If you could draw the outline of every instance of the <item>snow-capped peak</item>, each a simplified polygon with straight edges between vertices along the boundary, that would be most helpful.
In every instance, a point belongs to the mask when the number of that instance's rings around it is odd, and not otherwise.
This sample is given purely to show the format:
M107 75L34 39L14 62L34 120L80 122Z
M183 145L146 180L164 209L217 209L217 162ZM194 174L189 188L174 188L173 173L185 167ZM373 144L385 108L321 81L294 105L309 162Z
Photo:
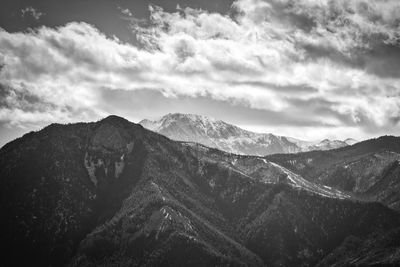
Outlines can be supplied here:
M345 143L349 145L352 145L358 142L358 141L352 138L348 138L344 140Z
M170 113L157 120L143 120L139 123L146 128L164 135L174 140L183 141L195 142L229 152L238 154L265 155L277 153L293 153L314 150L324 150L342 147L348 145L346 142L338 140L330 140L326 139L321 142L315 142L305 141L289 137L279 136L272 134L252 132L220 120L202 115L175 113Z

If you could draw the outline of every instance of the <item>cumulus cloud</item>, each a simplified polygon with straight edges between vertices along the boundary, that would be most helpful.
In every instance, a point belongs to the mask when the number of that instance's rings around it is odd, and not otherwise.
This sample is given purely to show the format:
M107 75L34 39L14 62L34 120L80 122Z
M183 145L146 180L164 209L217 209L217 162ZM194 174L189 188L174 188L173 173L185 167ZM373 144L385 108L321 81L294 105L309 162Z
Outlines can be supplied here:
M101 90L155 90L170 98L189 97L205 97L256 110L261 110L299 121L297 127L318 127L326 132L335 130L345 132L355 129L371 134L384 130L392 131L399 125L400 109L400 74L395 67L400 67L400 62L387 60L394 56L399 58L400 4L396 1L378 1L354 0L349 1L271 0L238 0L233 4L230 16L195 9L178 7L175 13L169 13L156 6L149 7L151 15L148 22L132 20L134 33L142 45L134 46L106 36L93 26L82 22L74 22L58 28L43 27L23 33L10 33L0 30L0 82L3 86L4 100L0 102L0 120L22 125L30 115L44 120L61 119L66 120L87 119L104 115ZM378 51L388 51L379 55Z

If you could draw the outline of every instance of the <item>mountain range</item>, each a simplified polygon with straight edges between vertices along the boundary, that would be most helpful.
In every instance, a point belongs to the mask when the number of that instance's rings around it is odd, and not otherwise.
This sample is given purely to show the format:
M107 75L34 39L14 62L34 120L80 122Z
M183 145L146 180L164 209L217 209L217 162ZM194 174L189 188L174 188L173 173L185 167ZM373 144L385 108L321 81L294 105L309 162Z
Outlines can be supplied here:
M359 198L366 198L370 200L379 201L392 208L400 211L400 138L391 136L382 137L361 142L354 145L335 150L327 151L315 151L295 154L277 155L271 155L266 158L271 161L276 163L306 178L309 182L321 184L328 187L332 187L342 191L352 193Z
M225 151L237 154L265 156L266 155L280 153L294 153L315 150L326 150L338 148L354 144L356 140L349 138L343 141L325 139L321 141L305 141L290 137L279 136L269 133L257 133L245 130L241 128L223 121L200 115L176 113L170 113L157 120L143 120L138 123L148 129L164 135L174 140L195 142Z
M192 142L175 141L117 116L110 116L97 122L62 125L52 124L37 132L31 132L5 145L0 151L0 206L2 213L0 224L2 259L9 266L298 266L398 266L400 262L400 217L393 183L398 180L399 171L397 154L400 150L400 138L387 136L328 151L314 151L295 154L270 155L265 157L235 154ZM347 176L340 175L343 169L349 171Z

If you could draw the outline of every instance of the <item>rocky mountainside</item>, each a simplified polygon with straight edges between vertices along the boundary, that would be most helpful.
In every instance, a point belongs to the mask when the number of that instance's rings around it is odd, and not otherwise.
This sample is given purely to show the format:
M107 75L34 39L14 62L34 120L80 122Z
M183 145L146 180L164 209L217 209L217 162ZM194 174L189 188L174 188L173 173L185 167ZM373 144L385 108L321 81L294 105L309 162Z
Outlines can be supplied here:
M164 135L174 140L182 141L195 142L225 151L237 154L252 155L256 155L260 156L279 153L295 153L304 151L319 150L325 150L343 147L356 142L353 138L345 141L326 139L320 142L312 142L295 139L290 137L278 136L271 134L262 134L248 131L222 121L213 119L205 116L189 114L174 113L166 115L159 120L153 121L147 120L143 120L139 123L146 128Z
M381 202L388 206L397 210L400 210L400 137L386 136L361 142L354 145L330 151L317 151L288 155L272 155L266 158L304 177L311 182L320 184L343 191L355 193L357 196Z
M2 212L1 229L3 262L10 262L9 266L224 266L311 266L321 263L342 261L337 257L352 237L363 244L363 263L384 263L390 255L391 264L400 264L400 257L390 253L386 239L370 248L368 241L380 233L390 236L400 224L400 214L380 204L357 200L342 191L313 183L286 167L263 157L236 155L189 142L177 142L147 130L120 117L110 116L98 122L63 125L53 124L38 132L32 132L4 146L0 151L0 207ZM380 258L368 258L368 249L387 252ZM398 244L390 243L391 248L398 249Z
M339 267L354 266L398 266L398 256L400 244L400 227L386 233L381 233L372 235L364 241L354 236L350 236L345 239L342 244L317 265L321 267L326 266L335 266Z

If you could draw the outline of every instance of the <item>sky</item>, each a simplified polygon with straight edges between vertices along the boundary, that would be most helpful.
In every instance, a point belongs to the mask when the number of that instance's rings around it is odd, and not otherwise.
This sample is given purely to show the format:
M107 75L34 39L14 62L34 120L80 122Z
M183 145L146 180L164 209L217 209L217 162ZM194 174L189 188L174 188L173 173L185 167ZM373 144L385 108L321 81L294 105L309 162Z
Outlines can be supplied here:
M82 121L95 121L114 113L135 122L145 118L154 119L173 112L201 114L226 121L252 131L272 133L310 140L354 138L360 140L385 135L400 135L400 0L220 0L153 0L76 0L70 1L48 0L2 0L0 4L0 146L32 130L38 130L51 123L66 123Z

